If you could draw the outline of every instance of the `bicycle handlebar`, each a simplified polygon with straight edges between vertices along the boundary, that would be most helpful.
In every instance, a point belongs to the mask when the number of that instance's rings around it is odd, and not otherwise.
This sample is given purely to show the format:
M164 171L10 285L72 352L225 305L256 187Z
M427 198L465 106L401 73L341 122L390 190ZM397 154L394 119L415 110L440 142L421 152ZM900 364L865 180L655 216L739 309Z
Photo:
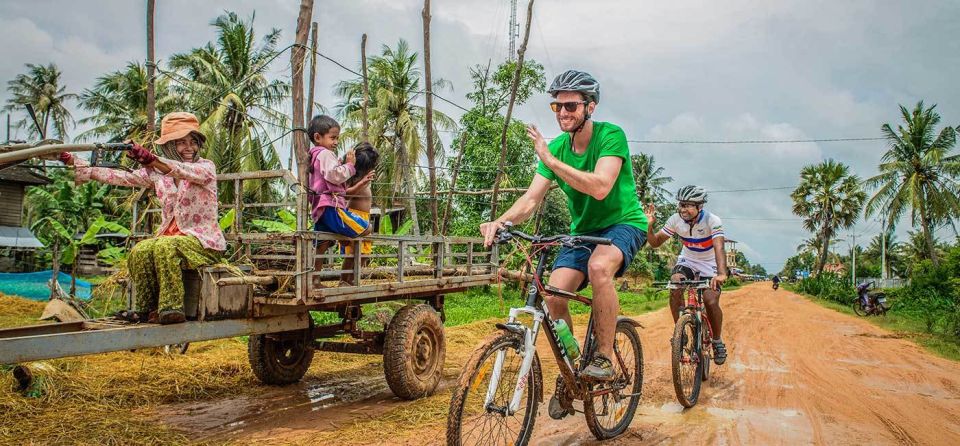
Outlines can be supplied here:
M501 244L506 242L515 237L535 243L550 243L559 242L565 246L571 247L580 246L587 244L604 245L612 245L612 240L608 238L588 236L572 235L567 235L563 234L550 236L530 235L523 232L512 229L512 224L505 222L504 228L498 229L495 243Z
M702 288L710 288L710 280L682 280L680 281L670 281L666 283L666 289L680 289L684 288L689 287L697 289Z

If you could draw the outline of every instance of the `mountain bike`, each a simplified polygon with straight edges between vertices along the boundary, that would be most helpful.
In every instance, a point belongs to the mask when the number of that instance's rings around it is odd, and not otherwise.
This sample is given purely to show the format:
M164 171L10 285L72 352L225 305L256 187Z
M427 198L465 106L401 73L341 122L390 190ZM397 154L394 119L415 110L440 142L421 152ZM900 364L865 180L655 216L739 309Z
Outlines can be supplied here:
M543 377L536 342L541 329L547 333L547 340L560 371L554 396L547 407L550 417L557 419L582 411L575 408L574 401L583 401L583 413L590 431L598 439L608 439L622 434L633 420L641 395L643 375L642 345L637 330L639 323L626 317L618 317L615 330L613 363L615 375L611 381L594 382L580 375L597 352L598 346L593 327L594 321L592 313L588 323L582 356L577 355L578 348L572 338L561 339L557 325L565 326L565 321L552 319L543 298L547 295L573 300L589 306L591 298L545 285L542 278L550 251L561 246L590 250L592 245L610 245L611 241L605 238L567 235L531 236L506 226L497 233L496 244L513 242L524 255L533 272L524 307L510 309L507 322L496 324L498 331L489 336L474 352L463 368L450 403L447 427L447 445L495 444L524 445L531 440L539 403L543 401ZM525 250L523 241L530 243L530 251Z
M667 283L667 289L682 289L686 291L686 304L680 308L680 316L676 322L671 344L672 375L676 395L679 403L688 409L697 404L702 382L709 379L709 371L712 358L712 346L713 332L703 304L703 291L711 288L709 280L680 280Z

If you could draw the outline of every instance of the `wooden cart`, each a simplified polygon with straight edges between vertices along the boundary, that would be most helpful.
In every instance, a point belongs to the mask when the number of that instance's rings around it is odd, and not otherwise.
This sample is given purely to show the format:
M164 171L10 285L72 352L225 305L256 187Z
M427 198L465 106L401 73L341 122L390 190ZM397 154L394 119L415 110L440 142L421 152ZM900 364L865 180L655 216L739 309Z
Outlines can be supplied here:
M444 295L495 283L498 266L496 249L484 250L481 239L451 237L374 235L364 238L373 242L374 254L360 255L360 241L307 230L305 195L296 178L287 170L218 174L219 187L240 191L269 187L287 199L270 203L244 202L238 192L230 203L220 203L221 214L233 211L235 217L226 234L233 263L248 264L240 267L219 266L184 272L186 323L164 326L144 323L132 324L110 318L0 330L0 364L15 364L46 359L168 345L247 335L249 361L254 374L265 384L287 384L301 380L317 350L364 354L383 354L386 379L395 395L410 400L432 394L439 382L445 354L444 325ZM380 331L365 331L358 323L363 316L363 304L389 301L406 302ZM354 268L350 271L357 279L354 286L338 286L341 275L339 253L316 253L315 243L326 240L353 244ZM298 229L279 233L255 232L253 220L272 217L277 209L297 209ZM151 225L159 219L159 209L150 209L145 198L133 206L134 240L152 236ZM336 323L316 325L310 311L336 314ZM315 258L323 258L328 268L318 271L313 269ZM324 281L325 287L310 287L315 276Z

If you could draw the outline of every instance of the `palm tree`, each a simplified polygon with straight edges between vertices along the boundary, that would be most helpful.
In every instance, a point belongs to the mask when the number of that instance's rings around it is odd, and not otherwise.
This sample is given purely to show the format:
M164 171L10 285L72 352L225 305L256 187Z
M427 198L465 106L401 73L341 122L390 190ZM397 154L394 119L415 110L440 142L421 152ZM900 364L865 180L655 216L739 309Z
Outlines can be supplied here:
M902 273L901 262L902 264L902 243L898 241L896 235L891 231L885 231L875 236L870 242L865 252L866 256L879 260L885 254L886 259L887 275L891 272Z
M95 138L106 138L112 141L121 141L129 139L144 142L153 140L155 135L147 135L146 95L148 78L145 67L137 62L129 62L125 69L112 72L98 78L93 88L84 90L79 97L81 107L93 115L79 120L80 124L93 124L92 128L79 135L78 139ZM182 98L172 93L169 88L169 78L159 77L155 82L157 112L161 115L183 108Z
M831 241L838 230L851 228L856 221L866 196L860 185L860 179L855 175L850 174L848 166L830 159L819 164L805 166L801 171L800 185L790 194L794 202L793 209L794 214L804 217L804 228L815 234L820 243L819 258L816 265L816 274L822 273Z
M52 120L54 134L58 140L67 140L67 126L73 126L74 121L66 106L66 102L77 98L76 94L65 92L66 86L60 85L62 72L52 63L45 65L37 65L26 63L27 73L18 75L12 80L8 82L8 90L13 96L7 100L4 110L9 111L18 110L27 105L32 105L38 116L43 137L49 136L47 130ZM37 131L31 119L24 117L16 123L16 128L27 128L31 138L38 138L42 136Z
M960 155L952 154L956 141L956 129L949 127L944 128L934 137L940 117L934 110L936 105L925 108L921 100L911 112L901 105L900 110L907 127L899 126L895 132L888 123L881 127L890 148L883 156L879 174L866 180L866 185L876 191L867 203L866 214L883 212L889 227L893 227L909 207L911 220L914 227L919 226L924 237L928 255L935 266L939 261L933 236L933 230L938 223L945 223L960 214L960 181Z
M406 196L410 213L415 222L413 229L415 235L419 234L419 224L413 197L417 189L418 178L416 166L426 153L427 144L421 135L425 133L425 108L418 104L423 93L421 85L421 73L418 67L418 54L410 50L408 43L402 38L394 49L384 45L379 56L371 57L368 64L368 80L371 98L368 108L370 141L376 148L390 148L384 151L378 170L384 178L389 178L390 184L374 188L374 195L386 194L392 196L402 194ZM362 78L339 82L334 91L344 100L337 106L345 127L343 134L345 140L359 140L363 94ZM434 125L441 130L451 130L456 127L455 122L443 113L434 111L433 116ZM441 79L434 82L434 90L445 87L449 83ZM443 154L438 137L434 139L435 154ZM438 165L442 164L442 158L437 158Z
M673 178L668 176L662 176L664 168L655 166L655 157L641 153L630 157L636 183L636 194L642 203L651 203L662 204L669 200L670 192L663 186L673 181Z
M932 262L928 248L925 234L921 231L908 231L908 240L901 244L903 256L915 264L923 260L930 259ZM934 250L939 255L942 251L938 241L934 238Z
M818 237L815 236L804 240L797 247L797 251L801 254L812 253L818 260L820 257L820 252L823 247ZM839 258L835 252L831 249L840 241L835 239L830 241L828 252L826 257L832 262L836 262Z
M276 109L290 93L289 85L279 80L267 80L266 69L280 54L276 47L280 37L280 29L270 29L257 46L253 27L254 15L244 21L236 13L228 12L212 20L211 25L217 30L217 40L199 48L172 56L169 63L176 73L171 75L174 81L173 90L187 99L188 107L204 120L201 127L208 139L202 156L214 161L221 172L230 172L277 169L281 166L274 139L277 130L288 127L286 114ZM244 195L266 201L277 192L248 180L245 187ZM232 184L221 189L221 199L232 199Z

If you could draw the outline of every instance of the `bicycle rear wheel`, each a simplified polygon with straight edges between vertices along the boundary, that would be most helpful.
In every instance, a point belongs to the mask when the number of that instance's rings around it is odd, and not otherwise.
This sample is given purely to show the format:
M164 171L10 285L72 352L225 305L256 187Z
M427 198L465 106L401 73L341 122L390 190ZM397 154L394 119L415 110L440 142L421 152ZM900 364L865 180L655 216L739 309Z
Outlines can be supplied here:
M530 440L539 403L542 399L542 377L539 358L535 350L532 367L526 378L526 390L515 413L510 414L507 410L514 393L514 389L518 381L522 358L520 354L523 342L520 336L510 333L497 333L488 338L473 354L463 368L450 403L447 426L447 445L526 445ZM498 355L503 352L503 366L491 403L484 405Z
M675 326L674 334L671 341L672 359L672 372L675 391L679 403L685 407L693 407L697 402L700 390L702 379L703 358L699 346L698 331L696 327L696 321L691 314L687 313L680 316Z
M701 364L701 373L702 381L709 381L709 373L713 357L713 349L712 340L709 332L706 328L705 324L701 323L701 340L699 352L700 352Z
M600 394L587 399L584 403L584 413L589 428L596 438L602 440L615 437L623 433L633 420L641 396L643 376L643 356L640 338L633 323L627 320L618 320L614 341L614 358L611 358L616 378L611 382L591 385L591 394Z

